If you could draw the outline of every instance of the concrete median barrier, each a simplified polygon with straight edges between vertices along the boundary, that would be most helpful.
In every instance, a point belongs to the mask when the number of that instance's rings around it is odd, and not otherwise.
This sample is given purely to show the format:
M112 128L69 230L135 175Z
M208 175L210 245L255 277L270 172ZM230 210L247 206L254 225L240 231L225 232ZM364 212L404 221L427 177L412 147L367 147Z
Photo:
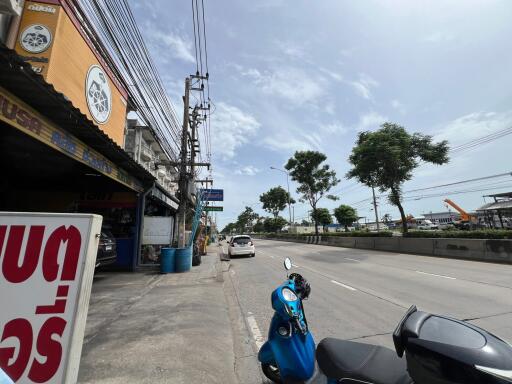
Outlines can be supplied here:
M401 238L399 237L377 237L379 238L374 238L374 249L377 250L388 251L397 252L400 248L400 242Z
M400 244L398 252L405 253L410 253L428 255L434 255L434 239L424 238L413 238L401 237L399 244Z
M371 237L356 237L355 240L355 246L356 248L365 249L374 249L375 247L375 239Z
M434 239L434 255L439 256L456 258L479 259L483 259L485 248L485 241L477 239L457 239L448 238L444 239Z
M491 239L485 241L485 261L497 261L504 262L512 264L512 240L495 240Z

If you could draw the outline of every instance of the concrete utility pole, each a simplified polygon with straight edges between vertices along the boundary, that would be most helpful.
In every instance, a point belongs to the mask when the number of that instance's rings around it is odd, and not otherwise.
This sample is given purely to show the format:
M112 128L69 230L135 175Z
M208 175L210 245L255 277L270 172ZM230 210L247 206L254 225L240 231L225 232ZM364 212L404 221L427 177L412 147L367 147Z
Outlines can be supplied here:
M185 80L185 94L183 98L184 103L183 124L182 128L181 147L180 172L179 186L180 192L180 203L178 209L178 247L182 248L185 247L185 219L187 210L188 192L187 158L187 147L189 115L189 98L191 83L190 79L188 76Z
M375 214L376 224L377 228L377 232L380 232L379 218L378 215L376 198L375 191L374 187L372 185L373 203Z

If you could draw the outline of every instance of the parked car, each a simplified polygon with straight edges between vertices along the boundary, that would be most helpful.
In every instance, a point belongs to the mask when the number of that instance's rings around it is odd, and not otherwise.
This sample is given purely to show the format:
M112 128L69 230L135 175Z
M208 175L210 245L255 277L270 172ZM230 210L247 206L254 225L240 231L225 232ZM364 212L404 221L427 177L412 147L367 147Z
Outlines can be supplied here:
M422 230L435 230L439 229L439 226L438 225L433 223L432 221L427 219L422 219L424 220L418 220L417 223L417 229Z
M97 255L96 260L96 267L108 265L115 263L117 259L117 253L116 240L109 228L105 227L102 227L100 237Z
M255 257L255 247L253 242L250 236L246 235L239 235L231 237L231 238L228 244L228 254L230 257L235 256L247 255L251 257Z

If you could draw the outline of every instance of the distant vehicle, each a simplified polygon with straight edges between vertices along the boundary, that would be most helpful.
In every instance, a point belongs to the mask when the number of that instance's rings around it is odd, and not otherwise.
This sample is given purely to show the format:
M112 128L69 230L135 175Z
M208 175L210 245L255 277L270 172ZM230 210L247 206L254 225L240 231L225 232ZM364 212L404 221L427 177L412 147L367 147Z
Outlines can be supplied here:
M246 235L237 235L230 238L228 246L228 254L230 257L234 256L238 256L247 255L251 257L255 257L255 247L253 242L250 236Z
M96 267L108 265L115 263L117 259L117 251L116 240L109 228L104 226L101 231L96 261Z
M423 218L415 218L416 224L416 228L420 230L435 230L439 229L439 226L438 225L433 223L431 220Z

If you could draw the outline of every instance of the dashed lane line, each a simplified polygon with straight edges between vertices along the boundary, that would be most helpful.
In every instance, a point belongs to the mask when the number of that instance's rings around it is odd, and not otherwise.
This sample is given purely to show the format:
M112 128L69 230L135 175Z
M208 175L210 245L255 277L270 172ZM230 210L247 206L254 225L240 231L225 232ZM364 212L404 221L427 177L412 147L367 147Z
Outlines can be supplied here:
M345 260L348 260L356 262L360 262L361 261L356 259L350 258L345 257Z
M436 274L420 271L416 270L415 272L420 274L432 276L448 279L452 280L456 280L457 278L449 276Z
M335 280L331 280L331 283L335 284L342 287L352 291L357 291L357 289L348 285L342 283Z

